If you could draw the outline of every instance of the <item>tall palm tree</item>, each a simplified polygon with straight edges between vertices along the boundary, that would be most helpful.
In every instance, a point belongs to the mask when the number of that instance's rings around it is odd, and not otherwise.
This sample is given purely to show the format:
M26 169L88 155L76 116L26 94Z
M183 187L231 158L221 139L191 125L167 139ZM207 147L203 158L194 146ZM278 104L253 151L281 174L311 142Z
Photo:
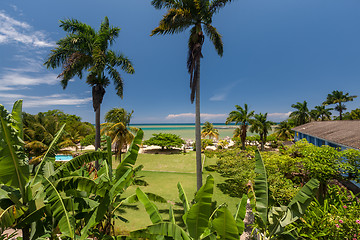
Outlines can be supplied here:
M202 128L201 135L202 133L202 137L205 137L208 136L210 140L211 139L213 138L218 139L219 135L218 129L214 128L213 124L207 121L208 122L205 122Z
M275 131L277 135L278 138L286 140L286 139L290 139L293 135L293 131L291 130L292 128L291 124L287 121L282 121L275 127Z
M118 37L120 29L109 25L109 21L106 16L99 29L100 30L96 31L90 26L75 19L68 19L61 22L60 27L69 34L57 42L57 47L53 49L48 59L44 64L49 68L53 68L62 67L62 71L59 75L63 89L67 87L69 81L76 76L82 78L84 70L88 71L86 82L92 87L93 108L96 116L95 119L96 126L95 149L100 148L100 107L105 93L105 89L109 84L111 79L114 83L118 96L123 97L123 81L117 69L119 67L127 73L134 74L134 69L129 59L108 49L114 42L116 37ZM95 166L99 167L97 161Z
M306 100L303 103L299 102L295 103L297 104L292 104L291 107L297 109L297 110L292 112L289 116L290 117L294 119L297 126L300 125L304 124L310 121L309 109L308 109Z
M267 113L264 114L260 113L254 115L254 119L251 120L251 124L250 131L252 132L256 132L258 133L260 137L261 147L261 151L265 150L264 149L264 146L266 142L267 138L267 135L270 130L272 130L272 125L274 125L275 124L271 121L268 121L267 118Z
M129 126L130 122L133 112L129 113L123 108L114 108L106 113L105 118L106 123L102 124L103 126L102 131L107 135L111 137L112 143L115 148L115 152L119 160L121 159L122 148L128 144L133 140L134 136L131 132L136 132L138 129Z
M329 94L327 96L326 102L325 100L322 105L326 105L337 104L335 108L336 111L339 111L339 117L341 121L342 119L342 113L345 109L346 111L346 106L343 104L341 103L352 101L358 96L352 95L354 96L350 96L349 93L344 94L342 91L338 91L336 90Z
M247 132L248 125L251 119L254 115L254 111L249 112L248 105L246 104L244 104L244 108L238 105L234 105L237 110L230 112L228 117L226 120L226 124L233 122L237 125L237 124L241 123L241 136L240 136L242 144L242 149L245 149L245 144Z
M191 101L193 103L195 99L195 109L196 115L195 122L196 128L195 132L196 138L196 154L197 176L197 188L199 189L202 185L201 147L200 111L200 58L202 58L202 48L204 41L204 33L207 35L214 45L218 55L222 56L223 52L223 44L222 39L216 28L212 26L212 16L232 0L200 0L152 0L151 4L157 9L161 9L164 8L168 10L156 28L152 31L151 36L159 34L172 34L182 32L191 27L188 45L188 52L187 67L190 75Z

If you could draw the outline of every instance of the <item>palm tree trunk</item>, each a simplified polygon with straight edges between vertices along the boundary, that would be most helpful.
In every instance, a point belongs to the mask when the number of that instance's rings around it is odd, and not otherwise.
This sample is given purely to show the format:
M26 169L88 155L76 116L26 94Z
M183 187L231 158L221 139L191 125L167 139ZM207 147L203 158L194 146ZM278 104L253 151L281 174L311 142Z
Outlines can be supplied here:
M95 152L99 147L100 149L100 142L101 138L100 137L100 103L96 111L95 118L95 126L96 130L95 135ZM96 159L95 164L95 168L98 169L99 169L99 163Z
M197 184L197 190L201 189L202 183L202 172L201 151L201 130L200 123L201 125L200 116L200 58L196 59L197 63L196 64L196 76L193 78L197 79L196 84L195 112L195 123L196 127L195 131L196 145L196 164Z
M246 134L246 123L243 123L241 133L242 149L244 150L246 149L245 145L246 137L247 132Z

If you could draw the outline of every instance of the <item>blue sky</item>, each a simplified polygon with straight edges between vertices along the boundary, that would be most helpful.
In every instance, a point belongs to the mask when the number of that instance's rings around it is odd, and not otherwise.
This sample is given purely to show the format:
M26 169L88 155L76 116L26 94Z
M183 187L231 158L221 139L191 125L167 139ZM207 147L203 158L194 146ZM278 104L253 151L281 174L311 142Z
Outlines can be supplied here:
M224 57L219 57L210 42L206 40L203 49L203 58L201 64L201 105L202 121L224 122L229 112L235 109L234 106L246 103L256 112L268 113L270 119L276 121L284 120L292 110L291 104L306 100L311 108L322 103L328 94L334 90L341 90L352 95L360 95L360 0L238 0L230 3L214 17L213 24L223 36L224 48ZM121 28L119 36L112 48L128 56L133 62L135 69L135 75L122 74L124 81L124 98L120 99L115 93L113 85L107 87L101 111L103 116L110 108L121 107L134 112L132 123L177 123L194 121L194 105L190 103L189 76L186 69L187 45L188 31L175 35L149 37L151 30L156 27L165 11L153 9L149 0L101 0L52 1L0 0L0 102L9 110L16 99L24 99L24 111L31 113L56 109L81 116L84 121L94 122L94 114L91 101L91 88L85 83L85 79L74 79L64 91L61 87L57 76L62 69L48 70L42 65L56 41L65 36L65 32L59 28L59 19L74 18L86 23L97 29L104 17L108 16L111 25ZM346 104L349 110L359 108L360 97Z

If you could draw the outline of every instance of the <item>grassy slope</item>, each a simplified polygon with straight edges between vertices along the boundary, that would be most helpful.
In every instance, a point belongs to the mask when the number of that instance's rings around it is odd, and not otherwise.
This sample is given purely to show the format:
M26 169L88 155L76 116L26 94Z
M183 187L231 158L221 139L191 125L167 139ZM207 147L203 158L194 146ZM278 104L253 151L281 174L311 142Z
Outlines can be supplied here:
M142 191L155 193L163 197L170 202L166 204L157 204L160 210L165 212L163 215L164 219L168 218L166 213L169 207L169 204L174 204L180 201L178 197L177 183L180 182L185 190L189 200L193 199L194 194L196 190L195 157L195 152L190 152L186 154L161 155L163 154L143 154L139 155L137 162L138 165L142 164L144 167L143 171L140 173L149 184L147 187L140 187L144 190ZM139 204L139 210L134 210L128 209L123 216L129 220L129 223L118 222L116 228L117 232L126 232L145 227L151 223L147 214L143 206ZM239 199L233 198L223 194L215 186L213 200L217 201L220 204L225 202L229 205L230 209L234 212ZM224 181L224 179L219 174L213 172L211 173L215 179L215 185ZM206 159L205 165L216 164L216 159L210 159ZM136 187L132 186L127 190L126 194L131 194L135 192ZM209 173L204 170L203 177L204 180ZM177 209L182 209L178 207L174 207Z

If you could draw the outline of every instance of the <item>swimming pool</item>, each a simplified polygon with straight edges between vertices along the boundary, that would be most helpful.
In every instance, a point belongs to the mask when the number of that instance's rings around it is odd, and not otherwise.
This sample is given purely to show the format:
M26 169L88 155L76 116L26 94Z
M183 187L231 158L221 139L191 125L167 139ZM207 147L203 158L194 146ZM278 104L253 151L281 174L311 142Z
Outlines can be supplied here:
M73 157L72 155L59 155L61 154L55 156L55 161L68 161L74 158Z

